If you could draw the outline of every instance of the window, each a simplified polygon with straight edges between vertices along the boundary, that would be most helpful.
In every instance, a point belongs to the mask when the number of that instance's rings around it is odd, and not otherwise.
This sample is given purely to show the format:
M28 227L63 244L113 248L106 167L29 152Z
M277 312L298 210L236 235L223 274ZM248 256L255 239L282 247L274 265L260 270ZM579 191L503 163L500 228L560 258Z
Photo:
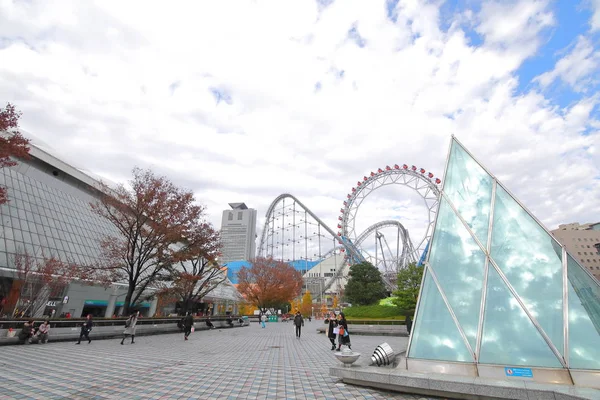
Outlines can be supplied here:
M238 218L236 219L241 220L242 220L243 214L244 213L240 211L239 213L238 211Z
M231 211L228 215L228 220L231 221L233 220L233 214Z

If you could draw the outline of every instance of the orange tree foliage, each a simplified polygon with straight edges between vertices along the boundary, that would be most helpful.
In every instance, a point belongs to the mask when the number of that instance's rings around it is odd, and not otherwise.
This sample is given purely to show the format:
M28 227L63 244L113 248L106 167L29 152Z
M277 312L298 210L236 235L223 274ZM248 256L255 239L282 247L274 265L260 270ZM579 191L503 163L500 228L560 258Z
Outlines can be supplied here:
M177 187L165 177L156 176L152 171L135 168L133 172L133 178L129 183L131 189L121 184L115 190L103 185L101 200L91 204L92 209L95 213L108 220L116 229L117 235L106 235L101 242L101 261L92 267L101 280L119 281L128 283L128 289L124 303L124 313L129 314L129 308L148 297L142 297L145 291L157 283L168 279L170 267L190 256L190 249L195 244L188 242L201 238L201 219L204 215L204 208L196 204L193 193ZM180 245L188 240L187 245Z
M4 109L0 108L0 168L15 166L18 163L10 157L16 157L25 159L29 158L29 140L24 138L19 131L18 126L18 122L21 115L12 104L8 103ZM0 186L0 204L4 204L8 201L7 194L7 188Z
M299 307L300 309L301 314L304 316L312 315L312 297L310 291L307 291L302 297L302 299Z
M19 300L18 305L14 310L14 314L22 312L26 315L34 316L44 310L49 297L54 297L61 296L63 291L70 282L76 279L88 279L84 271L76 265L72 263L66 263L52 257L39 260L29 254L26 252L18 252L14 257L14 264L16 272L16 281L19 288Z
M238 284L237 288L240 294L245 298L247 302L254 305L264 311L269 308L288 302L300 294L303 282L301 273L289 264L269 258L264 258L260 257L251 261L251 267L242 267L238 273Z

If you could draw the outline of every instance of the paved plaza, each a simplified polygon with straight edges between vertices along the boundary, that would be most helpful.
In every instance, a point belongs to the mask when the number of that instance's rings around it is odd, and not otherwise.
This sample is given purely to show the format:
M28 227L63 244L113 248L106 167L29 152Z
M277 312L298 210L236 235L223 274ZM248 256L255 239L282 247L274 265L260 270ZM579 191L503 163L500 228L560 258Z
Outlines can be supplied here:
M119 339L93 341L76 345L72 342L49 343L44 345L5 346L0 349L0 399L281 399L424 399L423 396L391 393L373 389L347 385L329 376L328 368L338 362L326 337L315 330L323 321L313 321L305 324L301 339L296 339L292 323L269 323L264 330L255 322L248 327L194 332L186 343L183 339L183 333L136 337L136 343L121 346ZM400 348L406 345L406 338L366 336L354 335L352 339L352 349L362 353L361 360L365 363L377 345L387 341L393 347Z

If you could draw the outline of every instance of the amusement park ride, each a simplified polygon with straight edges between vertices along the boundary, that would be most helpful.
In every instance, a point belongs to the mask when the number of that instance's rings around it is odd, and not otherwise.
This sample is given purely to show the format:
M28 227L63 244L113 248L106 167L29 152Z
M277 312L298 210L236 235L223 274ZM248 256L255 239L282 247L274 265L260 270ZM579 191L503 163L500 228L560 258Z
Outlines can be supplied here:
M389 290L395 290L397 272L412 262L420 262L426 253L432 232L439 201L441 180L425 169L406 165L397 165L380 168L359 180L346 196L338 218L337 232L325 224L322 220L291 194L281 194L271 204L266 214L266 218L258 250L258 255L295 263L298 268L303 270L305 283L312 288L313 298L322 299L325 294L330 292L333 286L339 291L343 285L350 265L367 260L379 268ZM421 197L426 207L428 220L424 235L413 244L408 231L399 220L388 220L377 222L358 234L357 229L357 216L359 208L370 194L379 189L389 185L401 185L411 189ZM334 260L326 265L331 267L318 273L308 272L316 265L327 260ZM375 243L366 239L375 238ZM388 238L382 231L388 232Z

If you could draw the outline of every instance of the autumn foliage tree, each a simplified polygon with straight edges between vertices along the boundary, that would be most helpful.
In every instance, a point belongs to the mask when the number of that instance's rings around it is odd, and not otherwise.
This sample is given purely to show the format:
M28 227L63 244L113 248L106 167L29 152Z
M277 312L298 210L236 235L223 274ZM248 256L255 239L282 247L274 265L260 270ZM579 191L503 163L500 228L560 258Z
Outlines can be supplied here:
M260 257L251 261L251 267L242 267L238 272L238 292L250 303L254 305L264 312L269 308L274 307L282 303L286 303L300 294L303 283L301 273L289 264L272 258L264 258Z
M5 108L0 108L0 168L15 166L18 163L13 159L16 157L26 159L29 157L29 140L23 137L19 130L19 121L21 114L12 104L8 103ZM6 187L0 186L0 204L5 204L8 200Z
M312 308L313 306L312 301L312 297L310 291L306 291L302 297L299 309L302 315L307 316L312 314Z
M68 284L75 279L87 279L83 271L76 265L72 263L65 263L53 257L45 258L41 261L26 252L18 252L14 257L14 263L16 274L15 284L18 289L19 302L13 311L13 316L22 313L26 315L36 316L41 314L44 310L49 297L53 297L60 296Z
M219 233L207 222L199 224L192 236L184 240L178 252L179 262L168 267L169 274L167 287L160 291L162 295L171 295L182 304L181 312L185 315L190 308L193 302L201 299L226 280L226 276L216 261L221 247Z
M193 193L177 187L165 177L155 175L152 171L135 168L129 188L122 184L114 189L103 186L101 200L91 204L93 211L110 222L115 227L115 234L105 236L101 242L101 261L92 267L107 280L126 282L128 286L123 313L129 313L129 308L145 298L148 289L158 282L168 278L171 266L189 257L189 246L182 246L183 241L197 238L205 208L196 204Z

